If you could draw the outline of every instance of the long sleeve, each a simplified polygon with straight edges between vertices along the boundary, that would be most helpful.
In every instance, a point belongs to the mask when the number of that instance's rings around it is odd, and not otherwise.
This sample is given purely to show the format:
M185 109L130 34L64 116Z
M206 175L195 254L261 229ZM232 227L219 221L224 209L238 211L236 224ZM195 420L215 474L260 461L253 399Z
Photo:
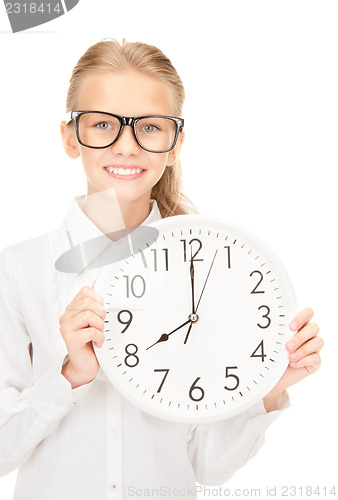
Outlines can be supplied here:
M246 411L237 416L224 421L196 426L191 430L191 438L188 448L189 456L195 472L196 482L207 485L221 485L231 478L236 471L247 463L258 451L264 442L266 429L289 405L289 395L285 392L271 411L267 413L261 400Z
M57 425L60 420L72 407L75 401L74 396L76 392L72 391L70 385L61 373L62 360L58 363L54 363L40 376L34 380L31 338L27 330L20 305L20 299L17 293L16 286L6 249L0 255L0 476L10 472L22 464L30 455L39 442L47 436ZM30 296L34 295L33 283L32 289L24 291ZM29 305L29 296L26 299Z

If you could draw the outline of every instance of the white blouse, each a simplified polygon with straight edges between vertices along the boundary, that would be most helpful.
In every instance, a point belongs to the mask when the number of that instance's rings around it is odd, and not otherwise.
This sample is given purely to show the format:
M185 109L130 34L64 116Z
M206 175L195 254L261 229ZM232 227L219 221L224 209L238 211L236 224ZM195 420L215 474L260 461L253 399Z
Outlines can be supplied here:
M73 245L78 244L103 234L81 210L77 199L72 204L61 229L4 249L0 255L0 472L3 476L19 467L14 500L100 500L171 496L179 492L181 497L195 498L195 481L209 485L221 485L226 481L256 453L264 442L264 431L289 404L287 392L283 395L271 412L266 413L262 400L236 417L212 424L192 425L168 422L148 415L123 398L107 380L101 370L91 383L73 390L60 372L67 353L59 328L59 317L82 286L92 284L98 273L96 269L76 274L61 273L54 268L56 259ZM151 200L152 209L144 224L160 219L161 215L155 200Z

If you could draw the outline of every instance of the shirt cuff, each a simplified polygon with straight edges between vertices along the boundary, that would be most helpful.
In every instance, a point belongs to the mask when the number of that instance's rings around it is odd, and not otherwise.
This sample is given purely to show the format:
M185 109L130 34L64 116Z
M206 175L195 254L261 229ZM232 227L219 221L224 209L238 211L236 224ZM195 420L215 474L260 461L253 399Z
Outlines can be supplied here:
M273 407L268 413L265 409L263 399L260 400L247 410L233 419L235 424L242 432L241 436L245 439L249 435L258 434L265 430L269 426L288 408L290 407L290 400L288 392L284 391Z
M24 392L27 391L31 407L39 414L41 420L47 423L60 419L80 400L89 389L93 382L77 388L73 390L69 381L61 373L62 366L58 366L50 369L34 383L32 387L25 389Z

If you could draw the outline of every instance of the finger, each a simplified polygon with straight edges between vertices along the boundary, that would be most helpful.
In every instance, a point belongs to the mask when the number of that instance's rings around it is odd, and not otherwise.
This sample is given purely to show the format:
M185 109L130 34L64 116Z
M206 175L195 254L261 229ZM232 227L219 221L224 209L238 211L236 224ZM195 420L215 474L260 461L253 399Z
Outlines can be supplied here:
M73 316L78 313L82 311L88 310L93 312L102 318L104 318L106 314L105 308L93 298L88 296L84 296L86 297L81 298L71 306L70 305L66 308L66 312L71 316Z
M61 334L66 335L76 330L85 329L83 328L93 327L99 330L103 331L104 327L104 323L103 319L98 316L95 312L87 310L78 313L74 316L69 318L61 323Z
M294 351L300 347L303 344L312 338L316 336L319 332L319 327L316 323L312 322L305 326L294 335L286 344L286 348L289 352Z
M104 301L100 294L95 290L91 287L87 286L83 286L80 290L75 296L68 306L69 307L73 307L77 302L85 297L89 297L91 298L103 306L104 305Z
M87 327L89 328L82 329L80 332L81 338L84 344L85 344L91 341L95 343L99 347L101 347L105 340L105 337L102 331L92 327Z
M96 301L89 297L85 297L74 304L70 304L66 309L63 315L59 318L59 322L60 326L61 326L68 322L72 318L76 316L81 312L88 310L94 313L104 321L106 314L105 308L96 302Z
M317 353L313 353L295 362L290 362L290 366L294 368L296 368L305 367L311 375L311 373L313 373L319 369L321 365L321 359L319 354Z
M99 347L103 347L102 346L105 340L105 337L102 331L92 327L82 329L73 332L74 334L71 339L68 343L67 347L69 355L82 349L86 344L92 341Z
M289 354L288 356L290 361L295 362L293 361L298 361L303 358L313 353L319 353L321 350L324 344L323 339L319 337L315 337L305 343L299 348L295 351Z
M296 315L290 323L289 326L292 331L296 331L299 330L307 323L311 320L314 314L314 311L310 308L305 308L296 314Z

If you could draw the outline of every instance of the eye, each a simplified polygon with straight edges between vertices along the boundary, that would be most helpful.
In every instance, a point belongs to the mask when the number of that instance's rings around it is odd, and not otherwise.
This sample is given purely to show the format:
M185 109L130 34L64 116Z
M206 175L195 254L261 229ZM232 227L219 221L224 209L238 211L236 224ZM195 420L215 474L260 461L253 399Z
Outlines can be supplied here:
M150 124L146 124L141 128L147 132L154 132L159 129L156 125Z
M95 127L96 127L102 130L107 130L112 128L112 125L110 123L106 122L100 122L95 125Z

